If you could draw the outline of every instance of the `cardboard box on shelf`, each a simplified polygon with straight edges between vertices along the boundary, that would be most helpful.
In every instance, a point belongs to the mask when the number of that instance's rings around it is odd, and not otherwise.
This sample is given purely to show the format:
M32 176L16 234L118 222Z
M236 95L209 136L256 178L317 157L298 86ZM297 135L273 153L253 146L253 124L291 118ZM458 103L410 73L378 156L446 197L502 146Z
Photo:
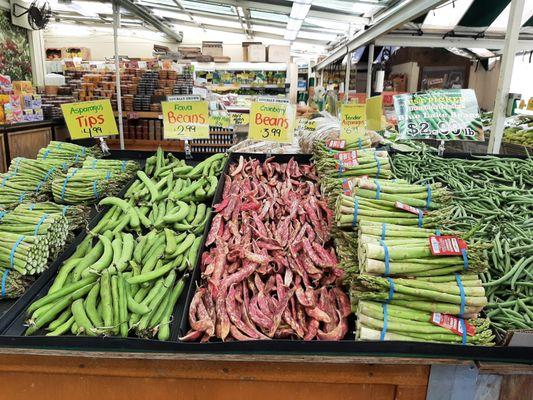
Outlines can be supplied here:
M252 45L248 46L248 61L251 62L265 62L266 60L266 50L264 45Z
M290 60L290 47L285 45L268 45L268 62L279 62L288 63Z
M256 45L262 45L262 43L260 42L242 42L243 56L243 61L246 62L252 61L249 58L249 46Z
M202 54L204 55L208 55L214 57L222 57L223 55L223 47L222 42L216 41L203 41L202 44Z

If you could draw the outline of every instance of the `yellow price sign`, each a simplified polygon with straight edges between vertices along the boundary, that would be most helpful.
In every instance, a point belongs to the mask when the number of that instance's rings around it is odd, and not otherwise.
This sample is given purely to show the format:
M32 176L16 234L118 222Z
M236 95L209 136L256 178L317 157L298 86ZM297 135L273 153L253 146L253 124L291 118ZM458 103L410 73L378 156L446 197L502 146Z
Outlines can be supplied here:
M366 108L365 104L350 103L341 105L341 126L340 139L344 140L348 143L352 143L365 136L366 130Z
M209 125L213 127L226 128L228 128L231 124L231 120L229 115L210 115L209 118Z
M74 103L62 104L61 107L70 135L73 140L104 136L117 135L119 134L116 123L110 100L99 100L95 101L91 101Z
M248 125L250 120L250 115L246 113L230 113L231 123L233 126L240 125Z
M194 139L209 138L209 122L208 105L206 101L186 101L178 101L162 102L163 122L164 127L163 132L164 139Z
M296 110L289 103L274 102L270 103L262 102L253 102L251 106L250 115L250 122L248 138L253 140L270 141L281 143L292 143L294 128Z
M367 100L366 105L366 111L367 125L368 129L377 131L382 129L382 118L383 114L382 107L382 96L377 96L371 97Z

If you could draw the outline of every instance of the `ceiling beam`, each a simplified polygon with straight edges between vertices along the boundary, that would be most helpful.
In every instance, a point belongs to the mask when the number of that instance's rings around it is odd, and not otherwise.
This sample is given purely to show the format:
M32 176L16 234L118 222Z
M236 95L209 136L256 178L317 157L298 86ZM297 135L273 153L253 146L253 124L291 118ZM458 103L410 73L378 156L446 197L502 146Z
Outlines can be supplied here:
M375 40L375 44L381 46L417 47L423 47L446 48L450 47L463 48L483 48L487 49L500 50L504 48L504 38L499 39L495 38L483 38L475 39L471 38L449 37L443 40L442 36L430 35L425 34L421 36L402 35L394 34L389 34L380 37ZM517 46L517 52L533 50L533 40L519 40Z
M447 0L405 0L396 4L380 13L374 20L373 24L365 30L360 31L352 38L347 43L337 47L333 52L315 66L315 70L320 70L352 51L373 41L380 36L387 33L397 27L402 25L423 14L446 1Z
M151 25L168 36L169 37L179 43L182 42L182 34L178 33L173 30L167 25L152 13L144 7L133 3L131 0L118 0L121 7L127 10L133 14L137 16L147 23Z
M190 20L194 23L199 27L203 29L205 29L205 28L202 24L195 20L192 14L187 10L185 8L181 3L180 0L173 0L173 1L179 9L189 16Z

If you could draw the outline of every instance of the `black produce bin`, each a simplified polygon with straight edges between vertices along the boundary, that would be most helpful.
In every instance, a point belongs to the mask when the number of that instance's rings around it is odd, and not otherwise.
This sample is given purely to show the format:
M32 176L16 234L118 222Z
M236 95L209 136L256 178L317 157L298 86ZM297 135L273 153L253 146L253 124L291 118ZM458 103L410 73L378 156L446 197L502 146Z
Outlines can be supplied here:
M87 232L83 230L75 239L59 256L44 273L39 276L34 284L26 291L0 319L0 334L4 336L23 336L26 329L25 322L27 316L25 311L29 305L46 294L52 284L61 264L73 254L76 248L86 236ZM131 340L142 342L150 341L159 342L155 340L132 338L125 339L115 338L102 338L80 337L72 336L73 343L81 343L92 348L99 348L104 347L114 339L116 345L128 348ZM105 158L133 160L138 161L143 169L146 158L154 154L154 152L128 151L111 151L111 155ZM90 219L89 229L94 228L110 207L106 206L97 210L93 207L94 216ZM182 314L185 306L186 296L182 295L176 305L174 312L174 316ZM171 340L177 340L179 318L175 317L172 322L171 329ZM187 162L193 166L213 154L203 153L193 156L195 157ZM46 341L60 346L66 336L55 338L46 336ZM45 338L46 331L42 331L43 335L36 335L26 338L31 342L37 343ZM122 198L129 187L137 178L133 177L117 196ZM180 158L185 158L185 153L173 153Z

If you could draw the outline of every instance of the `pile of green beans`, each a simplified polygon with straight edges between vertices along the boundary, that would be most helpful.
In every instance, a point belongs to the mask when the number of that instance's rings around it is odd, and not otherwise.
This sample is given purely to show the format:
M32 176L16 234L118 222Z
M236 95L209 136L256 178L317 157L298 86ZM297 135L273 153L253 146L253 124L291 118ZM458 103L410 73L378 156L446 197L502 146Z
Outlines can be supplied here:
M453 200L452 221L446 228L461 231L467 231L473 240L480 239L494 243L493 249L488 252L489 270L481 275L488 298L487 313L492 327L502 340L507 331L514 329L533 329L533 235L533 159L502 158L490 156L477 157L473 159L442 158L424 147L423 150L407 154L397 154L392 158L393 169L396 175L413 183L431 182L442 182L453 190Z
M91 156L97 158L101 158L103 155L99 146L94 146L89 148L71 143L55 141L51 141L46 148L41 148L38 153L37 158L39 160L53 160L62 162L66 162L69 166L73 164L81 164L85 159L87 157Z
M100 201L100 206L109 206L108 211L77 248L73 255L64 262L47 294L30 305L27 311L29 316L27 335L42 333L43 329L51 336L70 334L91 336L108 335L126 337L132 334L140 337L168 340L175 306L182 293L190 273L197 263L202 236L211 211L205 203L214 194L217 176L221 173L225 160L225 155L213 156L193 168L170 155L166 157L159 149L157 154L148 161L146 171L138 171L138 178L127 191L124 198L109 197Z

